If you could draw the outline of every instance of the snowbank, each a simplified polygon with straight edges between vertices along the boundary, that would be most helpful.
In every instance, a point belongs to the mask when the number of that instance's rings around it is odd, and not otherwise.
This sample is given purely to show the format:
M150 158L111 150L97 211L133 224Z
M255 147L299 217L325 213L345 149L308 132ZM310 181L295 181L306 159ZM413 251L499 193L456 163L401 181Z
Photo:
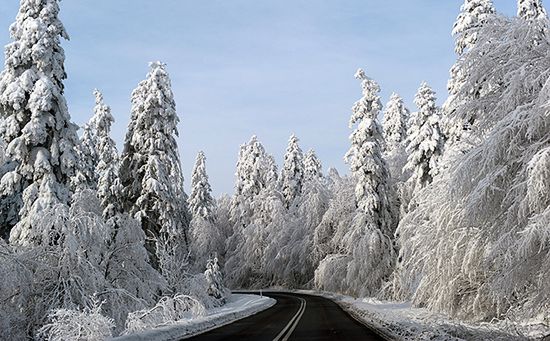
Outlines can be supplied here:
M169 340L176 340L196 335L211 330L247 317L253 315L274 305L277 302L271 298L245 294L232 294L224 306L208 310L206 315L202 317L190 320L184 320L172 325L167 326L143 332L109 339L113 341L137 341L154 340L158 341Z
M403 303L382 301L370 298L355 298L333 293L309 291L297 291L304 293L326 297L336 302L357 319L377 331L383 337L389 340L421 340L452 341L466 340L470 341L493 340L511 341L516 340L550 340L550 327L539 323L526 324L522 325L502 322L494 323L483 323L474 325L456 321L444 315L431 312L425 309L412 307L410 303Z

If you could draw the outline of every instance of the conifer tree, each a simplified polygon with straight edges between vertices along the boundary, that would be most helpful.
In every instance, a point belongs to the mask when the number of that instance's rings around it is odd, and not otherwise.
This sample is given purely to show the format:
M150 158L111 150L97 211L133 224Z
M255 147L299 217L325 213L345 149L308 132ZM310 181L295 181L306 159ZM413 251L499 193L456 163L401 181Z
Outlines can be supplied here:
M438 171L437 166L438 159L442 153L444 142L444 137L440 131L439 122L439 110L436 104L435 92L425 83L422 84L417 93L414 101L419 110L411 115L408 134L408 145L407 150L410 154L405 169L412 171L412 175L409 181L413 184L413 188L418 189L422 188L429 184Z
M192 175L191 186L191 193L188 200L189 207L192 218L190 225L190 242L193 259L197 269L202 269L206 263L214 254L223 254L225 245L225 239L221 229L217 223L215 213L216 207L215 202L211 195L211 188L206 170L206 159L205 154L201 151L197 156Z
M144 231L149 238L169 238L181 235L187 244L186 234L189 223L186 199L186 195L183 190L183 178L176 140L178 119L169 76L166 70L166 65L160 62L154 62L150 64L151 69L147 76L132 93L132 110L131 119L126 136L119 175L121 184L122 209L140 220ZM157 268L155 253L156 247L155 242L150 241L147 246L153 265Z
M351 172L356 182L355 191L356 210L351 229L344 234L343 246L351 258L347 267L346 286L351 293L362 296L372 295L380 290L383 282L387 279L393 270L393 265L395 261L395 253L393 245L393 237L397 222L397 217L393 205L394 192L391 186L388 167L382 156L382 129L377 119L382 108L379 93L381 88L375 81L367 77L363 70L359 69L355 76L361 82L363 97L353 106L350 127L357 124L357 129L350 135L351 147L346 156L347 160L351 167Z
M322 170L322 165L315 152L312 148L306 154L304 160L304 182L315 180L318 180L323 177Z
M98 151L97 149L98 145L97 132L94 123L94 117L92 117L89 122L84 125L83 129L83 133L75 150L76 156L78 161L74 176L71 180L72 191L88 189L97 190L98 176L96 170L99 159Z
M239 153L239 158L237 163L235 192L232 199L231 212L231 220L235 227L243 227L249 224L252 213L251 203L254 199L266 185L265 181L266 177L264 165L266 161L266 153L263 146L256 136L252 136L251 140L246 144L241 146Z
M384 116L383 127L386 152L390 154L402 148L403 143L406 139L407 121L409 117L409 110L406 108L402 98L398 94L394 93L392 94L384 112Z
M517 16L525 20L548 19L547 13L543 5L541 0L518 0L518 5L517 12Z
M392 204L394 193L391 187L389 171L381 153L382 130L377 118L382 108L379 95L380 87L375 81L367 77L363 70L359 69L354 77L361 81L363 97L353 105L350 126L358 125L350 136L351 147L346 156L346 161L350 164L352 176L355 183L355 209L352 220L349 216L336 217L340 220L346 220L352 224L339 224L336 231L326 231L327 225L332 225L330 216L322 222L315 234L316 250L323 246L327 233L332 236L333 254L328 254L320 263L315 273L315 284L322 289L341 290L360 296L373 295L381 289L382 284L391 274L395 260L393 241L394 232L397 224L397 218ZM345 277L345 281L338 284L334 283L336 274ZM340 206L346 206L341 203L336 203Z
M289 140L288 146L285 154L283 168L281 172L281 190L284 197L285 205L288 209L292 206L299 195L301 194L302 190L304 174L304 162L303 153L298 144L298 138L294 135L292 135Z
M443 106L441 127L448 140L449 144L453 145L457 142L463 140L464 135L470 130L476 119L471 119L467 121L457 118L450 119L459 104L455 98L465 84L467 74L462 63L465 54L475 47L479 43L479 38L482 30L496 14L492 0L465 0L461 7L461 11L454 24L452 33L455 38L455 50L459 57L459 60L452 67L450 71L450 78L447 86L450 95ZM479 91L471 91L472 101L479 95ZM468 148L464 145L457 145L455 149L463 149ZM483 87L483 80L481 80L477 86L477 89Z
M350 122L350 127L358 123L357 128L350 136L351 146L346 156L346 160L350 165L352 174L357 182L355 192L358 211L368 215L371 223L390 237L393 233L393 214L391 210L390 200L389 175L387 166L381 154L382 130L377 118L382 108L379 95L380 87L375 81L367 77L362 69L359 69L355 76L361 83L363 96L353 107L353 112Z
M212 221L213 217L214 201L211 195L211 188L206 171L206 164L205 166L206 159L205 155L202 151L198 153L192 175L191 186L191 193L189 197L188 202L190 212L193 217L200 217L208 221Z
M492 0L465 0L463 5L461 7L461 11L454 24L452 33L456 40L455 43L455 51L458 55L462 55L466 51L472 48L477 41L480 27L485 23L489 16L496 13Z
M114 121L110 107L105 104L101 92L95 89L94 94L96 99L95 112L93 123L96 128L97 139L98 163L95 171L98 176L98 198L100 199L104 218L108 219L114 216L118 210L118 189L119 183L118 179L119 161L119 157L115 141L110 137L111 126Z
M225 290L223 284L223 276L220 269L217 256L208 260L206 267L207 268L204 274L208 283L208 287L207 291L208 295L212 296L217 299L224 299L225 294Z
M76 161L74 151L77 142L76 127L70 120L64 93L63 81L67 78L64 67L64 52L61 46L61 38L69 38L59 18L59 7L58 0L43 0L39 1L23 0L14 24L10 28L11 37L14 41L6 47L4 71L0 74L0 111L5 118L2 129L2 135L6 144L6 159L10 170L4 174L0 182L1 202L20 203L17 199L22 193L22 203L19 220L13 218L10 222L18 222L11 232L10 240L15 243L27 244L31 242L39 231L33 231L36 221L44 210L58 204L66 204L69 200L68 182L73 173Z

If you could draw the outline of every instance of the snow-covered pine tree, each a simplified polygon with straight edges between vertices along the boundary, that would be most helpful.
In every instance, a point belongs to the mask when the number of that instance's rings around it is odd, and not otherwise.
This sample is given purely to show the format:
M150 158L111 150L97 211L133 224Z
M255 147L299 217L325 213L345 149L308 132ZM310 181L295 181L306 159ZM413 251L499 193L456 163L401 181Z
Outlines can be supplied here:
M408 109L406 108L402 98L398 94L394 93L391 96L384 112L384 117L383 126L386 154L391 154L402 149L407 135L407 122L410 114Z
M543 5L541 0L518 0L517 16L525 20L529 20L542 19L546 20L548 17L547 13Z
M322 174L322 166L320 161L317 157L314 150L310 150L306 155L304 162L305 177L303 183L302 194L290 212L286 214L281 223L275 224L268 238L269 242L266 261L269 265L269 274L277 281L273 284L296 288L302 287L312 280L318 262L314 256L314 241L315 229L320 223L329 205L330 195ZM282 225L283 229L279 229Z
M455 22L452 33L455 38L455 50L459 57L459 59L452 67L450 71L450 78L448 82L448 90L450 95L443 105L441 126L451 148L448 148L450 152L468 149L469 147L464 140L476 119L465 120L458 118L449 119L457 108L458 102L455 98L460 89L464 84L467 75L461 62L465 54L469 52L477 43L484 44L484 41L479 42L480 31L496 14L492 0L465 0L460 13ZM471 91L472 102L479 93L478 91ZM461 140L461 145L453 146ZM481 81L479 87L483 85ZM471 116L475 116L479 113L477 113Z
M470 49L477 41L479 28L484 24L489 16L496 13L492 0L465 0L463 5L461 7L461 11L456 20L453 27L452 33L455 38L455 51L458 55L462 55L466 51Z
M193 260L197 268L202 270L207 261L214 254L223 254L225 239L216 223L215 211L216 207L215 202L211 195L211 188L206 170L206 159L205 154L201 151L197 156L195 165L193 169L191 184L191 193L188 200L189 207L192 218L190 225L190 242Z
M151 69L147 76L132 93L132 114L126 137L119 174L122 187L121 194L122 209L140 220L144 231L149 238L181 236L185 242L189 221L186 198L183 188L183 178L176 140L178 119L170 78L166 70L166 65L160 62L154 62L150 64ZM147 247L154 265L157 267L155 253L155 242L149 241Z
M323 178L322 165L315 152L312 148L306 154L304 160L304 182L315 180L319 180L319 179Z
M191 215L194 217L200 216L201 218L210 221L214 220L212 214L214 207L214 200L211 195L211 188L206 171L206 157L203 151L198 153L193 170L191 182L191 193L188 199L188 204Z
M76 156L78 161L74 177L71 180L71 186L73 191L88 189L96 190L98 182L98 175L96 171L99 159L98 150L97 128L94 123L96 117L92 117L89 122L84 125L82 135L78 144L75 150ZM98 113L95 111L94 116Z
M209 259L207 263L206 270L204 273L208 284L208 290L207 288L208 295L212 296L217 299L224 299L225 293L223 282L223 276L220 270L220 268L218 263L218 259L215 255L213 258Z
M357 128L350 136L351 146L346 155L346 161L350 164L351 172L357 183L355 191L358 211L369 216L369 223L379 229L387 236L392 236L395 225L394 217L390 203L391 193L389 186L389 172L381 153L381 146L383 141L382 130L377 118L382 108L379 95L380 87L375 81L367 77L363 70L359 69L354 77L361 81L363 96L353 107L353 112L350 122L350 128L357 124Z
M280 183L281 191L284 197L286 207L289 208L293 205L295 201L300 195L302 191L304 172L304 160L303 153L298 144L298 139L293 133L289 140L287 149L285 154L283 167L281 172Z
M97 140L97 148L99 161L96 167L95 173L99 176L97 193L100 200L103 211L103 217L106 219L113 217L119 211L118 206L118 188L119 184L118 179L119 161L119 157L115 141L110 137L111 126L114 121L110 107L105 104L101 91L95 90L94 93L96 99L95 112L93 123L96 128Z
M382 156L381 146L383 142L382 129L377 119L382 107L379 94L381 88L375 81L367 77L363 70L359 69L355 76L361 82L363 97L353 107L353 112L350 122L350 127L358 123L357 129L350 135L351 147L346 156L346 161L350 163L352 175L356 181L355 192L356 212L351 229L344 236L342 245L352 257L347 269L346 283L350 292L361 295L371 295L380 290L382 283L389 275L393 269L395 252L393 248L393 237L397 222L393 206L393 191L391 187L389 170Z
M350 164L352 177L355 183L355 210L352 214L353 218L347 215L335 219L351 221L351 225L340 223L335 231L326 231L335 225L324 218L320 228L316 230L315 242L326 244L323 240L327 234L332 236L333 254L328 254L320 263L315 273L315 282L318 287L327 290L342 290L358 296L373 295L381 289L383 281L391 274L395 260L393 237L397 222L397 217L393 205L394 192L391 186L389 171L382 155L381 146L383 141L382 130L377 118L382 108L379 93L381 88L375 81L367 77L363 70L359 69L355 76L361 82L363 97L353 105L350 126L358 125L350 136L351 147L346 156L346 161ZM334 274L345 274L345 283L334 284Z
M251 140L246 144L242 145L239 152L239 158L237 163L235 192L232 200L231 211L231 220L234 225L242 227L246 226L250 222L250 218L253 212L250 206L253 200L265 186L265 177L263 173L263 164L267 155L263 146L256 136L252 136Z
M22 193L23 203L20 213L20 219L11 219L10 223L17 222L16 226L12 229L10 239L13 243L30 244L39 231L33 231L36 221L41 218L41 212L58 204L66 204L69 200L68 182L74 171L76 161L74 149L78 141L75 124L71 123L64 95L63 81L66 77L64 66L64 52L61 46L61 38L69 38L59 18L59 7L58 0L22 0L15 23L10 27L11 36L14 41L6 46L4 69L0 76L0 111L5 118L2 130L2 136L7 146L6 155L9 171L4 174L0 182L0 190L3 203L18 205L18 196Z
M233 233L227 243L227 260L225 264L225 271L228 282L233 286L244 287L262 284L265 285L265 276L264 257L267 246L267 235L273 221L280 222L283 209L282 199L277 187L277 167L272 156L268 154L254 135L249 143L241 147L237 169L236 191L232 201L231 210L231 220L233 224Z
M424 187L431 182L433 178L438 172L437 162L442 152L444 144L444 137L439 126L439 110L436 104L435 92L424 82L420 87L415 97L414 101L419 110L411 115L408 133L408 142L407 151L409 155L405 169L411 171L412 175L409 181L412 185L413 191Z
M289 213L284 204L284 198L278 187L277 180L277 169L274 158L267 153L262 166L267 171L264 172L265 186L255 198L252 202L253 213L250 224L243 232L245 237L243 247L244 268L249 275L242 284L258 287L264 287L273 283L275 278L281 278L282 272L282 268L276 265L276 256L281 250L284 244L277 243L280 241L279 236L286 235L288 225L286 219Z

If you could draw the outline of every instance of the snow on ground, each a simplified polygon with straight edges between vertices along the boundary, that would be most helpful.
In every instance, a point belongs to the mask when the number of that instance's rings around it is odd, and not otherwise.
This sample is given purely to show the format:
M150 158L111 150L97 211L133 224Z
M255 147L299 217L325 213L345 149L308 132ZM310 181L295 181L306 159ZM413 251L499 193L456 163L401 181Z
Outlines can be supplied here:
M550 340L550 326L546 326L541 323L534 322L530 324L519 325L500 322L491 323L471 324L455 321L444 315L431 312L426 309L412 307L410 303L405 303L382 301L371 298L355 298L348 296L326 292L304 291L300 290L298 292L326 297L338 303L353 316L357 319L376 330L384 337L389 340L401 340L406 341L418 340L453 341L466 340L470 341L493 340L511 341L518 340Z
M202 317L190 320L184 320L172 325L166 326L143 332L119 337L111 339L113 341L139 341L152 340L161 341L176 340L196 335L219 327L228 324L255 314L272 306L277 302L273 298L261 297L257 295L243 294L232 294L224 306L207 310L207 314Z

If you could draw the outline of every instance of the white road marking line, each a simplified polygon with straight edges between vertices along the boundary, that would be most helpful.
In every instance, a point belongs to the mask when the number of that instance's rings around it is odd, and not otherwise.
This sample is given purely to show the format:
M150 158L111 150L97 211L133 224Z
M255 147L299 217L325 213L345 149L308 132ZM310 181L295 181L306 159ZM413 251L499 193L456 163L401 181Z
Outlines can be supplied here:
M289 332L282 340L282 341L286 341L294 330L298 322L303 314L305 310L306 304L306 300L302 298L298 297L300 300L300 307L298 311L289 322L281 332L277 335L273 341L279 341L288 330Z
M303 300L303 307L301 312L299 316L295 319L294 323L290 329L288 331L286 335L282 340L283 341L287 341L293 332L301 318L305 311L306 305L306 300L302 298L299 299Z

